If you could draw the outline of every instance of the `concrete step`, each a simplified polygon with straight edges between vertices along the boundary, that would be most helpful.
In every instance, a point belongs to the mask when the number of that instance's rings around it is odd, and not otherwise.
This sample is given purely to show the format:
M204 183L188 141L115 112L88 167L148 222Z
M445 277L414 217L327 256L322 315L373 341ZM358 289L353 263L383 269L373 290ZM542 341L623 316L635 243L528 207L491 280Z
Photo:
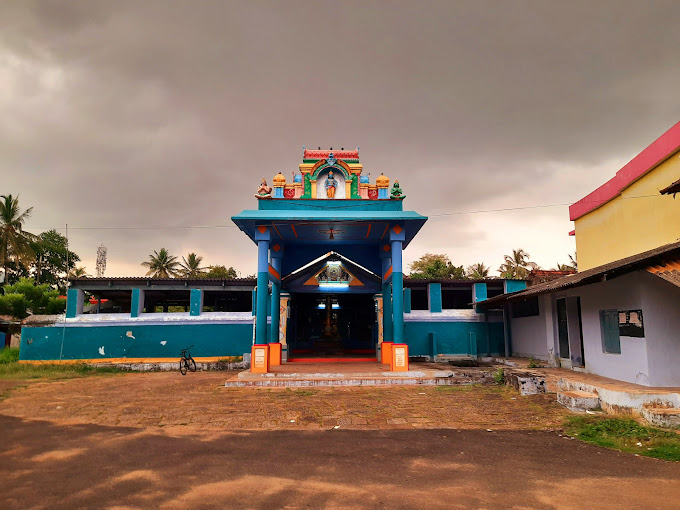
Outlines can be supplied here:
M490 382L481 380L470 379L452 378L444 377L446 378L379 378L375 379L365 378L339 379L330 379L326 378L322 379L292 379L288 378L284 379L240 380L236 379L227 381L224 387L299 387L345 387L368 386L399 386L410 385L433 386L447 386L481 384L490 384Z
M599 396L595 393L588 392L581 390L559 390L557 393L557 401L569 409L575 412L584 412L588 410L600 408L600 403Z
M641 410L641 415L646 421L652 425L665 428L675 428L680 427L680 409L674 408L647 408L643 407Z

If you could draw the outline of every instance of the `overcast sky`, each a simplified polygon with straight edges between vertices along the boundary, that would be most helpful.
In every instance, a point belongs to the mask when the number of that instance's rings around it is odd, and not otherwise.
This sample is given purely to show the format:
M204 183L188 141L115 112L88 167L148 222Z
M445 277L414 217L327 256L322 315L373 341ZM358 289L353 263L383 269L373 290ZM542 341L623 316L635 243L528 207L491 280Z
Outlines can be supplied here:
M197 251L207 264L232 265L245 275L256 271L254 244L231 223L230 216L257 205L253 195L262 176L291 175L301 161L302 147L360 147L361 162L374 180L381 172L398 179L407 196L404 206L431 218L404 254L408 263L426 252L447 253L456 264L486 263L495 270L512 248L525 248L540 265L551 268L575 250L567 206L447 215L442 214L572 203L591 191L680 119L680 1L665 1L379 1L109 1L24 1L0 2L0 194L19 194L22 207L35 206L27 228L33 232L69 224L70 244L93 274L97 245L104 243L109 251L107 276L144 275L142 263L152 251L165 247L176 255ZM207 229L116 230L103 227L180 227L215 226Z

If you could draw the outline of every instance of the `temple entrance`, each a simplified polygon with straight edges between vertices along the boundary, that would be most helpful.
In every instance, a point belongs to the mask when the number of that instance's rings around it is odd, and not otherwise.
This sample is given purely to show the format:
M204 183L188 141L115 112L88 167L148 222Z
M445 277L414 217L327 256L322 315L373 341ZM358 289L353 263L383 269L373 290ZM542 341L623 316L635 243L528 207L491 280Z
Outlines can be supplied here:
M289 360L308 358L375 358L376 330L376 313L373 297L369 294L342 294L296 293L291 295L288 343Z

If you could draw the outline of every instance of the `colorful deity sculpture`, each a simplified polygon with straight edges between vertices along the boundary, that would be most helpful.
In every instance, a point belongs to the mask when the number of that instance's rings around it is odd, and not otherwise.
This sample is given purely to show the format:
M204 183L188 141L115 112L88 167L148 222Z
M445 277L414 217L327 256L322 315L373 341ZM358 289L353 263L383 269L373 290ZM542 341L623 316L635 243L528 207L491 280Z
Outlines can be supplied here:
M325 187L327 196L327 198L332 199L335 197L335 192L338 184L336 179L334 178L332 170L328 175L327 179L325 183Z
M268 187L266 179L263 177L261 181L261 183L255 195L255 197L260 198L270 198L271 196L272 188Z
M394 199L404 199L405 197L399 184L398 180L395 180L393 186L391 190L391 198Z

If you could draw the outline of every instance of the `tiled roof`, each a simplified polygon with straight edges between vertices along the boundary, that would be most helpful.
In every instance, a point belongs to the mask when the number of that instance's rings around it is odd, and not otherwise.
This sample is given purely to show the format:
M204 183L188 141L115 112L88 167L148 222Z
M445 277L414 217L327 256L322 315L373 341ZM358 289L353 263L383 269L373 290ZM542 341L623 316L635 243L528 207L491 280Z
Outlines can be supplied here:
M672 184L665 188L661 190L660 191L661 194L671 194L675 195L675 194L680 192L680 179Z
M679 287L680 287L680 259L675 259L677 260L668 261L663 265L653 265L648 267L647 271Z
M663 268L667 267L671 268L667 277L662 276L666 271L654 273L676 285L675 278L680 277L675 265L668 264L676 264L680 256L680 242L675 242L629 257L554 280L536 285L524 290L491 298L477 304L487 308L509 301L535 296L566 289L595 283L615 278L634 271L659 266Z
M324 149L316 150L304 149L303 159L321 160L329 157L330 153L333 153L335 159L348 160L359 160L359 153L358 149L348 150L341 149L341 150Z

